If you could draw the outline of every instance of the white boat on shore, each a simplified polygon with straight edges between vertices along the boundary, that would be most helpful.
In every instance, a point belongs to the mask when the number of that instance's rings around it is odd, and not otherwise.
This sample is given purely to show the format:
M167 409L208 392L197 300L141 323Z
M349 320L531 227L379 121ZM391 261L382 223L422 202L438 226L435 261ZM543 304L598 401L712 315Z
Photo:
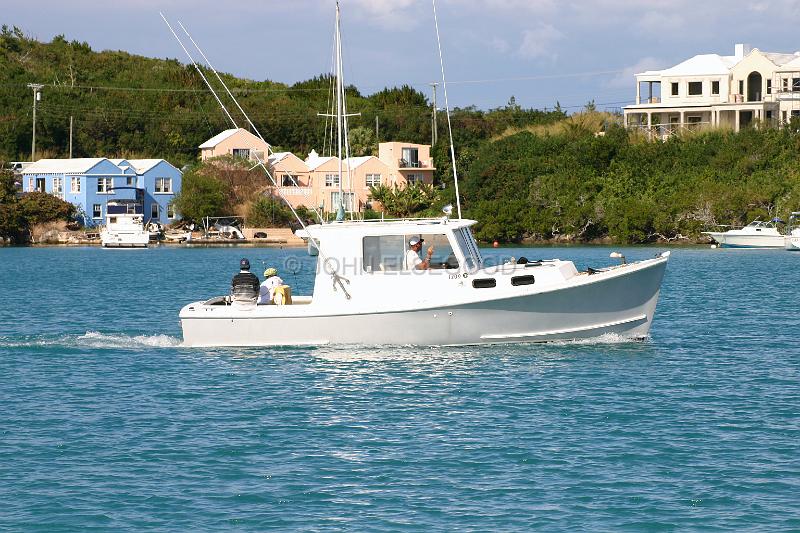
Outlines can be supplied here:
M733 229L723 232L701 232L708 235L717 243L722 247L741 248L783 248L785 245L785 236L780 233L776 225L775 221L765 221L755 220L743 228Z
M306 236L314 238L320 247L313 294L292 297L293 305L241 305L224 296L187 304L179 313L186 346L247 346L357 344L461 345L536 342L589 338L612 332L631 339L646 337L651 326L669 251L647 260L579 273L571 261L553 260L486 266L470 230L474 220L426 219L389 221L345 222L308 226ZM430 270L408 270L404 264L408 240L418 236L436 247Z
M101 243L104 248L146 248L150 240L150 232L145 228L142 203L135 200L111 200L106 203L106 223L100 233Z

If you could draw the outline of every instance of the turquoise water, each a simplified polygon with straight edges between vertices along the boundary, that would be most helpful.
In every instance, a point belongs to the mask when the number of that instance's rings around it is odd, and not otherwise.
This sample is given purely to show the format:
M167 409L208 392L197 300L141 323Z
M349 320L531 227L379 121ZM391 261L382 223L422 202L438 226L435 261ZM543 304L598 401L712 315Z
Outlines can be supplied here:
M290 256L302 257L303 270L283 277L301 293L310 286L312 262L301 250L160 248L136 251L83 248L0 249L0 284L5 305L0 308L0 529L53 531L326 530L368 531L429 530L763 530L800 530L800 327L796 306L800 255L781 251L677 249L672 253L650 341L628 344L610 336L593 342L449 349L419 348L188 349L180 347L179 309L185 302L224 292L241 256L280 265ZM607 247L485 251L534 258L562 257L575 260L580 268L609 264ZM630 260L653 256L655 248L625 249Z

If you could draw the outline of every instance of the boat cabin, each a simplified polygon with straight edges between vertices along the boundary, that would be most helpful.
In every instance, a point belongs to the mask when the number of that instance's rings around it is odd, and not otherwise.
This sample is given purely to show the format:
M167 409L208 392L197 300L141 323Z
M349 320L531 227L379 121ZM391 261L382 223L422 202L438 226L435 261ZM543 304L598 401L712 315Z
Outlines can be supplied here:
M306 230L297 232L298 236L310 239L317 243L319 250L313 299L317 303L349 301L357 294L362 296L358 299L366 302L365 293L374 306L376 296L401 301L408 299L408 291L436 292L443 279L463 279L483 267L483 260L470 228L476 222L471 220L452 220L442 219L350 221L308 226ZM413 269L409 263L409 253L415 254L408 244L413 239L423 239L419 255L423 260L431 246L433 253L427 270Z

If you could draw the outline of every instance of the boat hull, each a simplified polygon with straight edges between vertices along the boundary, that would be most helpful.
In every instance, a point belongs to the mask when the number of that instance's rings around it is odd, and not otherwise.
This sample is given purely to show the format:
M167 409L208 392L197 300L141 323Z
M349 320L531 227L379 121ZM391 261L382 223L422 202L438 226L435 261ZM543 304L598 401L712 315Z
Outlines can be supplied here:
M721 247L738 248L782 248L785 244L783 235L753 235L731 234L728 232L704 232L717 242Z
M259 317L259 307L234 311L229 305L218 318L199 302L187 306L180 312L185 346L253 346L350 344L373 345L464 345L539 342L588 338L611 333L635 339L647 336L651 325L666 264L665 257L621 274L600 273L562 287L534 293L500 299L394 312L325 315L315 315L312 305L307 305L308 313L289 317Z
M146 248L150 241L150 233L145 231L139 232L127 232L129 233L103 231L101 234L101 243L104 248Z

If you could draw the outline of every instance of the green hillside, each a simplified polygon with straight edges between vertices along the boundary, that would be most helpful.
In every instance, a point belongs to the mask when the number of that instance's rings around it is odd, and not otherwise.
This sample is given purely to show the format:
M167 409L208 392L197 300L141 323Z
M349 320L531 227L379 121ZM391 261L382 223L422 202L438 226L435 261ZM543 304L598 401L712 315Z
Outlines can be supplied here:
M74 116L74 156L162 157L180 165L196 160L198 144L230 125L194 68L173 60L154 59L113 51L94 52L88 44L57 37L47 44L26 37L20 29L2 27L0 41L0 160L26 160L30 157L32 118L32 92L26 83L45 83L37 112L37 155L63 156L68 153L69 117ZM225 74L221 75L262 134L274 146L303 155L313 148L322 151L326 142L325 119L317 115L329 108L330 77L323 76L291 85L269 81L252 81ZM365 97L352 85L346 91L349 111L362 114L350 119L354 152L366 152L375 148L375 118L379 122L379 140L401 140L409 142L431 142L431 108L425 96L409 87L389 88ZM467 108L454 114L455 127L461 142L472 142L498 134L511 125L521 126L556 121L564 116L562 112L543 112L511 106L487 112ZM246 124L242 115L231 111L240 126Z

